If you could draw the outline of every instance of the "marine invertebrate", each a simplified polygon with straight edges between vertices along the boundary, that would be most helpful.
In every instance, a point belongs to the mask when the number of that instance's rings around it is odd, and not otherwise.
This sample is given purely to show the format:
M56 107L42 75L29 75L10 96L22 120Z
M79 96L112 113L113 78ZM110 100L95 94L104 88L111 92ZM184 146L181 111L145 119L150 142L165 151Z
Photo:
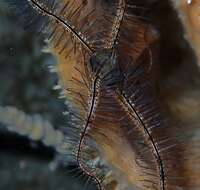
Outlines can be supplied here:
M197 159L198 153L195 148L191 148L189 143L185 137L188 133L186 128L177 128L176 126L166 122L162 117L162 112L157 103L158 97L155 84L156 71L154 61L154 43L157 37L150 25L142 21L140 16L135 15L135 9L141 9L133 3L125 1L110 1L106 3L105 1L61 1L56 4L55 1L45 1L45 2L29 0L30 1L20 1L17 5L26 5L32 12L27 12L32 14L36 20L31 22L28 20L29 25L38 24L37 18L42 22L49 24L50 29L45 25L46 30L42 27L42 31L52 29L50 37L52 40L52 46L51 50L57 58L59 63L58 71L61 77L64 88L63 96L64 94L70 102L71 110L74 116L74 121L71 128L75 137L71 136L71 141L74 145L74 158L81 170L96 182L100 189L104 188L103 180L101 182L99 171L94 171L94 158L98 155L106 162L110 170L118 171L116 173L122 175L130 186L145 189L154 189L167 190L181 188L198 188L199 182L194 178L199 175L199 171L194 171L190 162ZM190 151L194 153L194 157L188 157ZM175 157L179 156L183 157L179 160Z
M6 125L6 129L11 132L14 132L21 135L26 136L31 139L35 141L41 141L47 146L51 146L55 148L55 150L59 151L59 148L61 144L65 144L62 142L64 139L64 135L61 131L54 129L54 128L49 122L45 120L39 115L30 116L19 110L13 107L8 106L6 107L0 107L0 122Z

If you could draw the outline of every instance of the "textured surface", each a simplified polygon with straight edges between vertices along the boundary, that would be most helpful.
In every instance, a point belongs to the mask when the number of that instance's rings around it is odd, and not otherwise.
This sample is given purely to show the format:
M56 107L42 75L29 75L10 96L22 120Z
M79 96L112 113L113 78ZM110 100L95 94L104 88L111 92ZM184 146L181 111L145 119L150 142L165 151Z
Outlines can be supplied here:
M3 42L0 46L0 106L11 106L22 110L28 114L37 114L42 118L47 120L57 128L67 125L67 120L61 113L66 110L63 100L60 100L56 97L60 94L51 88L56 84L57 76L49 72L47 66L50 64L55 64L55 60L48 54L41 53L41 46L43 43L34 37L30 33L28 34L14 24L14 18L7 15L6 10L0 2L0 38ZM26 138L5 132L5 126L2 122L0 125L0 150L0 176L1 180L0 189L17 190L27 189L34 190L43 190L45 189L60 190L68 189L73 190L83 189L78 179L72 177L71 169L56 169L56 162L54 162L54 153L51 149L45 148L41 143L30 141ZM74 176L77 172L73 173Z
M152 7L148 13L153 21L154 25L160 30L160 57L158 61L161 70L159 78L158 89L160 95L160 99L167 104L170 112L177 121L177 125L183 127L192 129L198 127L199 107L199 84L200 80L193 54L184 38L181 24L176 14L166 1L149 1ZM18 42L13 39L9 40L4 44L2 44L3 56L2 64L3 72L1 76L7 84L3 82L2 86L2 105L10 105L15 106L28 113L39 113L44 117L52 122L57 127L66 123L60 113L63 111L62 102L57 102L56 98L52 98L55 94L50 90L45 88L49 86L51 89L51 80L48 76L47 72L38 65L46 61L46 56L40 53L39 47L36 42L36 47L32 47L33 42L28 34L26 38L17 36ZM102 137L97 133L95 137L100 144L111 145L104 148L110 162L126 176L128 175L130 181L135 182L135 174L130 168L131 160L127 162L127 154L131 159L131 149L127 146L131 144L134 148L140 146L133 143L132 138L138 131L131 136L121 137L121 128L109 124L109 128L105 127L103 131L104 134L113 134L105 138L106 140L102 142ZM111 111L109 117L114 118L115 112L120 110L119 116L123 111L118 108L118 103L114 102L113 111ZM13 36L12 30L12 26L8 26L9 34L4 27L5 32L2 38ZM60 68L63 73L64 76L68 76L63 80L67 80L71 76L64 73L70 69L61 64ZM111 97L110 105L115 97L108 93L109 97L101 99L103 105ZM127 86L126 91L128 95L129 82L127 79ZM123 186L123 181L120 175L119 182ZM110 189L114 189L115 184L111 183ZM101 110L97 110L97 115L101 116ZM22 55L16 51L22 49ZM111 105L103 108L111 109ZM193 136L194 131L187 135ZM7 62L12 61L11 67ZM45 175L45 179L52 176ZM122 146L127 143L126 149ZM65 59L57 60L65 62ZM191 152L187 152L188 158ZM30 50L27 52L29 46L31 46ZM189 142L187 147L191 148ZM198 140L198 133L195 138ZM25 48L20 48L22 44ZM9 71L11 74L7 78ZM124 131L128 131L125 126ZM188 161L188 166L192 165ZM34 171L30 175L34 176ZM190 142L192 147L194 143ZM121 190L123 187L117 187ZM65 185L63 182L61 182L64 187ZM47 63L51 61L47 59ZM26 82L25 86L22 82ZM26 87L21 89L21 86ZM138 139L141 136L137 135ZM196 149L192 154L199 149ZM75 74L73 72L69 74ZM101 124L99 121L97 124ZM133 163L133 168L135 167Z

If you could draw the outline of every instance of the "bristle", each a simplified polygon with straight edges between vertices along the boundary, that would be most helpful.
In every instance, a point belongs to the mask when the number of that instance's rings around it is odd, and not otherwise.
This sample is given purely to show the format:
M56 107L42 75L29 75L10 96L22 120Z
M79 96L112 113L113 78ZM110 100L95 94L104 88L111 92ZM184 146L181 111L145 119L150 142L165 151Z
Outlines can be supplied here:
M15 12L19 12L17 10L23 6L23 9L19 15L19 18L21 19L21 14L29 14L24 21L24 25L26 25L25 23L32 24L30 23L35 22L38 27L33 26L35 25L30 26L30 27L41 31L50 34L49 38L52 39L53 43L55 47L60 49L59 53L63 53L62 49L66 49L70 47L69 43L73 43L73 52L76 52L75 48L77 43L82 45L87 51L91 52L95 49L109 48L110 40L113 36L113 30L115 31L119 26L115 20L118 19L118 13L112 13L116 6L120 6L112 4L112 9L105 11L100 3L92 2L85 4L81 2L75 1L60 1L56 3L53 1L45 1L45 2L30 0L23 0L23 2L15 2L17 3L10 2L11 6ZM91 11L91 5L96 5ZM96 44L96 40L100 40L98 39L102 40ZM109 17L108 21L105 20L105 17ZM66 32L70 34L71 35L66 35ZM71 51L68 52L71 54Z
M42 136L43 132L51 137L55 134L62 142L58 150L61 155L65 154L72 162L77 164L80 172L78 176L86 175L97 184L100 190L105 189L104 179L109 170L114 171L125 179L132 186L146 190L173 190L178 188L197 189L199 185L199 172L193 168L193 162L199 161L199 155L198 151L199 141L192 141L188 136L190 129L180 128L167 122L163 114L156 89L154 56L152 44L157 40L157 35L149 24L145 23L143 15L135 13L144 9L130 1L123 0L113 1L93 0L89 1L73 0L46 1L32 0L19 0L14 3L10 0L13 8L17 7L30 16L26 17L19 14L24 26L32 27L45 34L51 45L50 49L56 57L58 62L58 67L49 66L50 72L58 72L60 78L59 85L54 86L54 90L61 90L59 98L65 98L69 110L63 113L70 117L70 126L66 129L67 133L64 137L55 129L37 128L39 134L30 134L29 127L23 132L33 139L42 138L46 146L56 143ZM101 161L105 161L102 168L97 165ZM122 179L118 179L119 184ZM193 133L196 130L192 128Z

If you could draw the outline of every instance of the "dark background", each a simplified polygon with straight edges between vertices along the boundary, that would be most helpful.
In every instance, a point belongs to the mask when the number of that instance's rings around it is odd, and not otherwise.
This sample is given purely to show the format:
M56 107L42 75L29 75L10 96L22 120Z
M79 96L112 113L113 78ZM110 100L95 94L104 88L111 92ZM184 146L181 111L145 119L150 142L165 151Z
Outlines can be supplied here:
M20 27L15 24L15 20L5 7L0 2L0 106L12 106L24 111L26 113L31 115L36 113L41 115L45 119L49 120L54 127L57 128L67 125L67 119L61 113L67 109L62 100L57 99L58 92L51 89L57 83L57 75L48 72L47 66L51 64L56 64L54 58L49 54L41 52L41 48L45 43L30 33L24 32ZM73 178L74 173L69 172L74 167L68 168L60 167L55 169L53 160L55 155L54 150L43 146L41 143L33 142L26 138L6 132L4 124L0 123L0 190L6 190L62 190L66 189L73 190L83 189L83 179L77 175ZM194 72L196 69L194 56L188 44L183 37L183 30L176 13L170 5L168 1L164 0L160 1L151 0L141 1L137 1L149 7L146 16L152 23L160 33L159 50L158 62L160 67L160 85L164 81L178 69L185 66L184 60L191 60L190 70L184 73L184 81L188 81L190 77L190 72ZM95 189L93 186L89 189Z
M49 72L47 66L51 64L56 64L54 58L49 54L41 52L41 48L44 44L43 40L37 38L30 33L25 32L17 25L14 18L2 3L0 3L0 88L0 106L11 106L23 111L27 114L32 115L37 113L42 117L50 122L56 128L62 127L67 125L67 119L63 116L62 112L67 109L63 101L58 99L59 92L51 89L57 82L57 75ZM66 189L73 190L83 189L84 181L78 173L78 170L72 173L71 171L73 167L69 168L59 167L56 169L54 161L55 154L53 150L42 145L42 143L30 141L28 138L7 132L4 124L0 122L0 190L42 190L46 189L53 190L62 190ZM85 189L95 189L94 187L88 188Z

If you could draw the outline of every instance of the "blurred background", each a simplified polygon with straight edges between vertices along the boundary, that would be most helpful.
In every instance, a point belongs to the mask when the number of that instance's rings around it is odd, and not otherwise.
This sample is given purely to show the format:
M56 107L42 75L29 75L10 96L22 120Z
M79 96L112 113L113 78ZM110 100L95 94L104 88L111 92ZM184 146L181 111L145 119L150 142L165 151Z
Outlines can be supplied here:
M55 60L50 54L41 52L41 49L44 45L44 41L29 33L25 32L16 24L15 19L8 11L7 8L0 3L0 119L1 113L5 113L7 105L15 110L11 113L11 119L13 114L20 113L31 117L36 114L38 119L48 121L55 129L65 127L68 123L68 118L61 113L67 110L63 100L58 98L59 92L52 89L58 80L56 74L50 73L48 67L50 65L56 64ZM65 190L63 189L76 190L83 189L85 182L80 174L74 172L74 166L68 167L57 167L55 159L55 151L51 148L45 146L40 142L30 140L26 137L18 135L7 131L5 123L0 121L0 190ZM170 90L174 80L190 86L198 81L191 79L191 73L196 73L195 56L183 36L183 30L176 13L168 1L163 1L147 0L145 1L151 8L148 14L148 18L154 24L160 35L158 60L161 69L160 76L160 84L164 84L168 81L165 89ZM176 72L178 68L181 74L178 80L176 78ZM97 189L91 185L86 190L92 190ZM12 121L18 123L16 116ZM190 60L190 69L186 66ZM30 124L35 121L30 119ZM172 76L170 81L168 76ZM162 93L163 86L160 88ZM163 90L163 93L167 91Z
M64 105L64 100L58 98L59 92L52 89L58 80L56 74L50 73L48 67L50 65L56 64L54 58L49 54L40 52L44 44L43 40L37 38L31 34L23 31L20 27L16 25L15 18L8 12L7 7L0 3L0 90L0 118L2 118L7 106L15 113L21 112L31 117L36 114L39 120L46 120L55 128L59 128L67 125L67 118L61 113L68 108ZM11 133L6 130L6 124L0 121L0 190L43 190L47 189L52 190L62 190L66 189L73 190L83 189L84 181L81 180L81 174L74 170L70 171L75 168L56 167L54 150L45 146L40 142L30 140L26 137ZM13 113L9 113L12 121L19 122L16 117L11 117ZM88 188L86 189L95 189L95 187ZM29 124L35 121L32 119Z

